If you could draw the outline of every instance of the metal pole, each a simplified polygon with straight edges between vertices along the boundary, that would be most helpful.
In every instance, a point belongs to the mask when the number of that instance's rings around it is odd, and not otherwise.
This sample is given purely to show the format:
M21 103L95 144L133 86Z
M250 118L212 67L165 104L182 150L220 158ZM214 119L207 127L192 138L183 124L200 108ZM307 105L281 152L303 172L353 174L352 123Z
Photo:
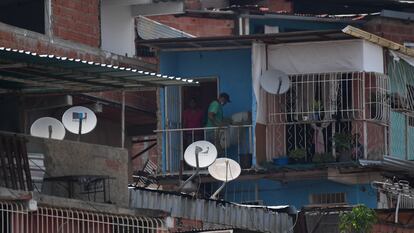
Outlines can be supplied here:
M227 184L228 180L228 163L229 163L227 159L226 164L226 179L216 192L209 198L212 199L217 199L217 196L225 186Z
M178 191L180 191L184 188L186 184L190 182L193 178L199 174L200 167L199 166L199 154L202 150L202 148L197 146L196 145L195 151L196 167L196 172L185 181L179 186Z
M398 194L396 209L395 216L395 223L398 223L398 217L399 209L401 198L401 193Z
M122 91L122 102L121 119L121 147L124 148L125 146L125 91Z

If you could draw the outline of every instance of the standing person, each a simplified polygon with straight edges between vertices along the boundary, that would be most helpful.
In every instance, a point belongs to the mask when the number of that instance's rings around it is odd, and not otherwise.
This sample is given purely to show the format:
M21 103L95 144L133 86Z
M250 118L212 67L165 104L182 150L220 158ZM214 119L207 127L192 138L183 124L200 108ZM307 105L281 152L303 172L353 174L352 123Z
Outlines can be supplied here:
M231 103L230 98L228 94L224 92L220 94L218 99L211 102L208 108L208 118L207 122L206 127L218 127L223 126L223 106L227 104L227 103Z
M191 98L187 109L184 110L183 115L183 124L184 128L201 128L202 126L203 116L203 112L198 106L195 98ZM186 146L188 146L192 141L196 141L201 139L202 131L203 130L188 130L190 131L185 131L185 138Z
M226 92L225 94L224 92L220 94L218 99L211 102L208 108L208 117L206 127L220 127L224 126L223 117L223 106L232 101L230 101L230 97ZM222 149L220 143L220 130L215 129L213 130L208 130L207 133L207 140L211 142L216 146L219 153L222 153Z

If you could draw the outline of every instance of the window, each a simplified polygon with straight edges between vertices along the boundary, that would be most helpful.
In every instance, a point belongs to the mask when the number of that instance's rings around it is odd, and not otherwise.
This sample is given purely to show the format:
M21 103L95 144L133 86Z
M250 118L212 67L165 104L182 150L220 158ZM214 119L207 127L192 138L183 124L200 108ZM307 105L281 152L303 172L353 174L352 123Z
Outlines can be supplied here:
M45 33L45 5L44 0L0 0L0 21L4 23L25 29L33 31L40 33Z
M310 194L309 201L311 205L320 205L339 204L346 204L346 194L342 192L338 193L324 193L314 194Z

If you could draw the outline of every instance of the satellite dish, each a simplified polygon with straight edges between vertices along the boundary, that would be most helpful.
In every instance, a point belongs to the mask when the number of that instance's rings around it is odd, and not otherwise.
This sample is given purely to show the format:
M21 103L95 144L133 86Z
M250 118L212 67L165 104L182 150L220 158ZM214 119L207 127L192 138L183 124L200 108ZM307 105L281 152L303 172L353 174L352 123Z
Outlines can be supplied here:
M50 117L43 117L38 119L31 125L30 132L31 135L36 137L49 138L61 140L64 139L65 135L65 128L62 123L58 120L54 118Z
M209 166L216 160L217 156L217 150L215 146L211 143L207 141L196 141L189 145L185 151L184 155L184 159L185 161L188 165L196 168L197 166L196 155L197 152L199 161L198 167L201 168L205 168Z
M182 183L178 189L180 191L195 177L199 174L200 168L204 168L209 166L216 160L217 156L217 150L215 146L211 143L207 141L196 141L189 145L186 149L184 155L184 159L188 165L196 168L195 173Z
M216 179L221 181L228 182L233 180L237 178L241 173L241 168L239 164L235 161L231 159L227 158L218 158L212 165L208 167L208 170L211 176Z
M241 173L241 168L239 164L235 161L231 159L227 158L218 158L208 169L208 170L211 176L216 179L220 181L223 181L223 183L220 187L210 198L212 199L216 199L216 197L229 181L231 181L237 178Z
M81 106L76 106L70 108L66 110L62 117L62 122L66 129L72 133L77 134L85 134L91 132L96 126L97 122L97 118L94 112L91 110L85 107Z
M265 70L260 77L260 83L262 88L267 92L273 94L283 94L287 92L289 90L290 86L290 80L287 74L279 70Z

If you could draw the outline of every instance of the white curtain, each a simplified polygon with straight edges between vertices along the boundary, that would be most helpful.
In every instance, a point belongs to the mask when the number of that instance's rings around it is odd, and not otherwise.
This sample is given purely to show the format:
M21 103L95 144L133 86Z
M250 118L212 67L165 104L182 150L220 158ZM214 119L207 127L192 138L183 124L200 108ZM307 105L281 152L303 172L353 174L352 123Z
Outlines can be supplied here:
M256 120L257 123L266 124L267 120L266 111L266 99L261 90L260 81L260 77L262 72L266 70L266 45L262 43L254 43L252 46L252 83L257 105Z

